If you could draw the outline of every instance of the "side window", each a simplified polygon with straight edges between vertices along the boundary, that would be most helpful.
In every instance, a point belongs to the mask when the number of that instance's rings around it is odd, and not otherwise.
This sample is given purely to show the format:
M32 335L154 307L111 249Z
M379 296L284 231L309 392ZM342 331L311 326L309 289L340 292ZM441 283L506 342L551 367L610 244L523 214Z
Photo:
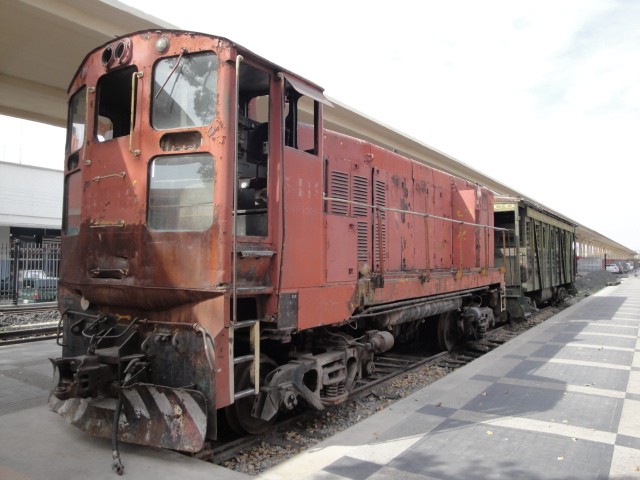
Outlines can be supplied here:
M132 106L132 76L137 70L135 66L109 72L101 77L97 85L97 115L94 136L100 143L123 136L128 136L131 128Z
M318 151L318 146L316 142L319 125L319 105L317 101L310 97L302 94L297 91L287 82L285 113L285 145L312 154L317 155Z
M297 146L298 150L303 150L308 153L317 154L315 138L316 132L316 114L317 102L306 96L301 96L298 100L297 104L298 108L298 121L296 126Z
M84 143L86 123L86 88L84 87L74 94L69 103L66 146L66 153L72 153L80 149Z
M64 191L63 226L63 230L67 236L76 235L79 233L81 221L82 178L79 170L67 176L65 180Z

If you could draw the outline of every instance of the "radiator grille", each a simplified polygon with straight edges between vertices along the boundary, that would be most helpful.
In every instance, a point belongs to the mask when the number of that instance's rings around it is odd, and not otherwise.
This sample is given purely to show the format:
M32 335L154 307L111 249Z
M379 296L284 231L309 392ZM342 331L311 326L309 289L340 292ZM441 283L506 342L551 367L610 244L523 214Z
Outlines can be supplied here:
M386 212L384 209L376 213L373 223L374 225L374 247L375 255L374 262L378 269L381 267L379 263L381 256L384 260L387 247L387 235ZM386 207L386 185L384 181L376 180L374 186L374 203L376 207ZM382 250L380 250L380 235L382 238Z
M349 191L348 174L332 170L330 180L330 187L329 196L335 198L346 200L349 200ZM348 214L349 204L347 203L331 201L329 205L329 213L346 216Z
M368 205L369 203L369 183L367 177L357 176L353 176L352 183L352 200L358 203ZM353 204L353 216L367 216L368 212L368 208L363 205L357 205Z
M369 255L368 256L369 248L369 222L357 222L357 255L358 261L364 262L368 261Z

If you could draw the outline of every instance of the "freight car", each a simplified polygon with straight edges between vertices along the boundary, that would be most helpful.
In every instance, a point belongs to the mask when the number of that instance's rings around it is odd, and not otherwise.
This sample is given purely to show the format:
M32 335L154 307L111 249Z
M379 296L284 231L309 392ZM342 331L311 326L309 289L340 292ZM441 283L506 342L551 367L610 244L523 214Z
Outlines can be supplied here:
M509 316L515 319L528 317L536 306L551 302L562 303L569 293L575 293L574 284L576 273L575 223L530 201L512 197L494 196L495 225L501 227L505 240L496 242L496 263L505 267L506 300Z
M395 342L417 339L431 328L443 348L450 348L464 338L480 336L504 314L503 271L494 264L493 194L488 190L366 142L323 129L323 109L331 106L319 87L225 39L208 35L176 31L145 31L118 38L88 54L70 84L59 297L63 336L62 356L52 360L59 379L50 406L75 425L95 435L195 453L226 429L254 433L268 429L281 410L293 409L299 403L320 410L345 400L357 380L372 373L374 355L391 349Z

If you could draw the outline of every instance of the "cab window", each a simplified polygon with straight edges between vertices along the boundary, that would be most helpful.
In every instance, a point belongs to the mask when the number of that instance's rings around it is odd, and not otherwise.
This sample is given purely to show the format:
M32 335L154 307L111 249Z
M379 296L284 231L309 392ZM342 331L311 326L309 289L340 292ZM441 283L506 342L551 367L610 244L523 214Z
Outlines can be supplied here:
M124 136L128 136L131 130L132 106L132 77L137 71L136 67L129 67L107 73L100 78L97 85L97 116L94 135L100 143ZM133 106L135 118L135 102Z
M209 125L215 117L217 92L217 74L218 58L213 52L193 54L186 54L160 60L154 67L152 110L151 118L153 127L157 129L170 129Z
M82 147L84 141L86 124L86 89L84 86L73 95L69 103L68 121L67 130L66 149L67 153L72 153L78 150Z
M149 190L147 222L150 229L165 231L191 231L204 230L210 227L213 221L214 165L212 156L206 152L200 154L165 156L156 158L149 163Z

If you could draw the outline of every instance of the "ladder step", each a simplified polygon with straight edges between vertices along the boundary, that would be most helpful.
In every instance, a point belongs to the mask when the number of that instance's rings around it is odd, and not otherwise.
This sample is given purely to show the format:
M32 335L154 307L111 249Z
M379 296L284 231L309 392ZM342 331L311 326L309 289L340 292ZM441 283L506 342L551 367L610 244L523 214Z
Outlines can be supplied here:
M253 361L255 357L253 354L249 354L251 355L247 355L236 357L234 359L234 364L237 365L239 364Z
M257 320L244 320L246 321L241 321L233 323L232 322L232 326L236 329L247 328L252 327L259 321Z
M272 257L275 255L275 251L255 249L256 250L252 250L246 249L248 250L239 250L238 253L241 257L245 258L266 257Z
M260 295L264 295L273 293L273 287L267 286L247 286L245 287L237 287L236 291L239 296Z
M255 395L255 391L252 387L252 389L243 390L234 394L234 400L236 400L247 397L253 396Z

